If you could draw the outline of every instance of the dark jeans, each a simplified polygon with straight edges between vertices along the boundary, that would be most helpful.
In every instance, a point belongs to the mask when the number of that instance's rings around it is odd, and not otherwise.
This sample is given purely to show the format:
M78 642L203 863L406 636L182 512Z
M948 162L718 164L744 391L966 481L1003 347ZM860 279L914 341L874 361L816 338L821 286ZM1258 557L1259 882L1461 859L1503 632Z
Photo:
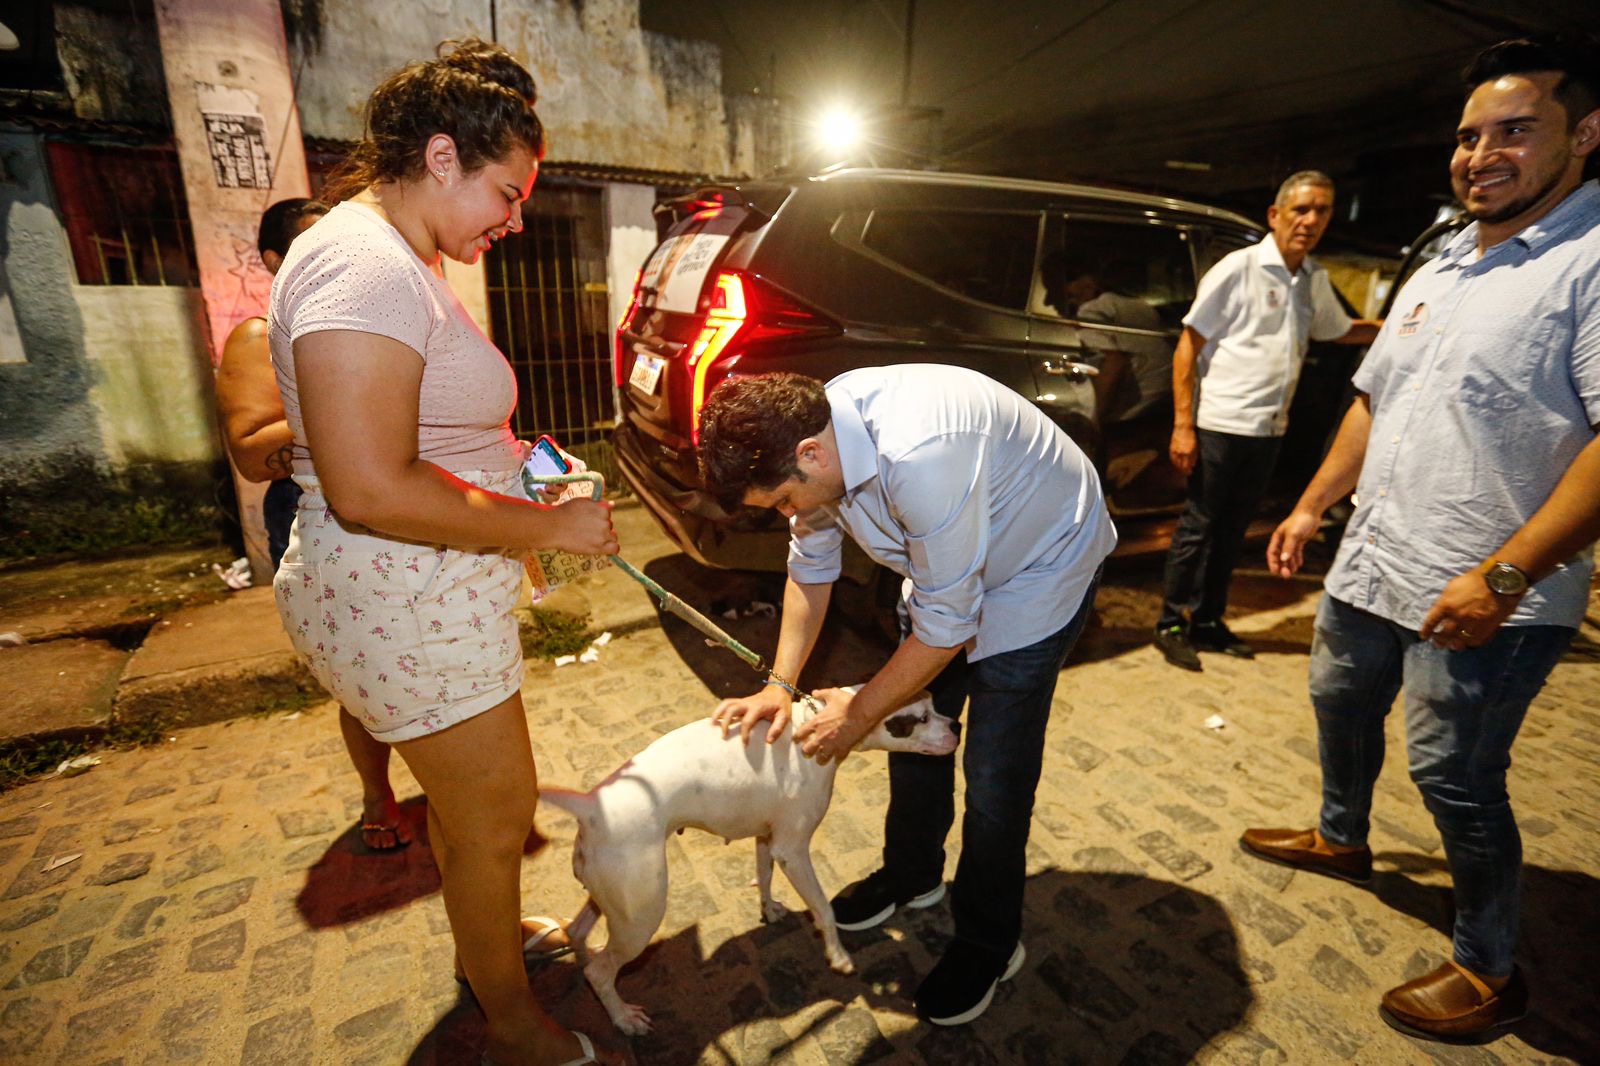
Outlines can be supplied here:
M1191 625L1220 621L1225 610L1231 574L1238 561L1246 531L1268 484L1281 445L1282 437L1248 437L1197 429L1199 456L1187 484L1187 506L1174 531L1166 560L1163 605L1157 628L1163 629L1189 621Z
M289 478L272 481L265 492L262 505L264 522L267 534L271 564L275 573L288 546L290 531L297 512L298 501L303 491Z
M963 752L966 786L962 849L954 879L952 908L956 938L975 946L1002 968L1020 938L1027 844L1036 789L1041 770L1045 733L1058 674L1090 615L1099 578L1098 574L1070 623L1032 645L969 663L963 651L929 685L937 712L958 719L970 699ZM945 861L944 842L954 820L955 757L894 753L889 756L890 800L885 826L884 866L907 890L922 891L942 881Z
M1311 657L1310 688L1317 719L1323 780L1320 832L1333 843L1356 846L1366 843L1373 789L1384 759L1384 719L1403 684L1409 769L1440 834L1453 881L1456 909L1453 940L1454 959L1477 973L1496 978L1511 973L1519 916L1521 843L1505 783L1511 748L1529 704L1574 636L1572 628L1545 625L1505 626L1485 645L1456 652L1438 649L1407 628L1325 595L1318 611Z

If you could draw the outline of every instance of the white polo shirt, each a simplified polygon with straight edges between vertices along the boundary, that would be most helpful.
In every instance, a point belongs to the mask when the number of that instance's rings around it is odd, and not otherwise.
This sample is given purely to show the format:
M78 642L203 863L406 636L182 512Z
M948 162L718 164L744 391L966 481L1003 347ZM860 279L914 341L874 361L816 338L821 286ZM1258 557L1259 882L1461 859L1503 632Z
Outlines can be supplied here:
M1347 333L1354 323L1338 303L1326 271L1307 257L1296 272L1289 272L1270 232L1258 243L1227 255L1202 277L1197 296L1183 321L1207 340L1198 357L1199 396L1196 423L1200 429L1252 437L1282 436L1288 427L1288 412L1310 340L1333 340Z

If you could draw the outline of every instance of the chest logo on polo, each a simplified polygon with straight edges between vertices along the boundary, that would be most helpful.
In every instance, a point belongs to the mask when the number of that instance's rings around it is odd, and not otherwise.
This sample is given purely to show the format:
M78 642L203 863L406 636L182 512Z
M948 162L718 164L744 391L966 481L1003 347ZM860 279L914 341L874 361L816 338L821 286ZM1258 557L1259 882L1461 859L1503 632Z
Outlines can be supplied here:
M1413 335L1426 323L1428 316L1427 308L1425 303L1420 303L1404 317L1397 331L1398 336L1405 337Z

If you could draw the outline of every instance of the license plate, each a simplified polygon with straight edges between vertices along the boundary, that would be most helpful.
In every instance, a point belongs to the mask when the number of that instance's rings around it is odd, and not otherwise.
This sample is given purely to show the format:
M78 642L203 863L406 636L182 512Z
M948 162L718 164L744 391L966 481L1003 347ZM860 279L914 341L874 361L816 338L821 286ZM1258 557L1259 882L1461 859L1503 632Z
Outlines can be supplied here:
M638 354L629 379L630 386L648 395L655 394L663 366L663 359L644 354Z

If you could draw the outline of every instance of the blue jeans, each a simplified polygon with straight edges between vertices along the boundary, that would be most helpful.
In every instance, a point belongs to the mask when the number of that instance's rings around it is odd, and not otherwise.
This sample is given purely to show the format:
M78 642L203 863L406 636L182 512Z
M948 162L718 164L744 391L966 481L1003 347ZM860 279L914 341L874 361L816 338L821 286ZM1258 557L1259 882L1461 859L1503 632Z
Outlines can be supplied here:
M1003 968L1020 937L1027 847L1036 788L1041 771L1046 728L1058 675L1090 616L1099 578L1097 573L1074 617L1062 628L1034 644L969 663L961 651L929 685L937 712L958 719L970 701L962 759L966 782L963 844L953 884L952 905L956 939L966 941ZM890 799L885 825L884 868L908 891L920 892L942 882L945 862L944 842L954 819L955 757L894 753L889 755Z
M1505 783L1511 748L1528 707L1576 632L1561 626L1505 626L1485 645L1460 651L1439 650L1408 628L1325 595L1318 610L1310 666L1310 691L1317 719L1323 780L1320 832L1332 843L1355 846L1366 844L1373 789L1384 759L1384 720L1398 690L1404 688L1409 771L1440 834L1453 880L1456 908L1453 943L1455 961L1480 974L1498 978L1511 973L1519 919L1521 843Z

